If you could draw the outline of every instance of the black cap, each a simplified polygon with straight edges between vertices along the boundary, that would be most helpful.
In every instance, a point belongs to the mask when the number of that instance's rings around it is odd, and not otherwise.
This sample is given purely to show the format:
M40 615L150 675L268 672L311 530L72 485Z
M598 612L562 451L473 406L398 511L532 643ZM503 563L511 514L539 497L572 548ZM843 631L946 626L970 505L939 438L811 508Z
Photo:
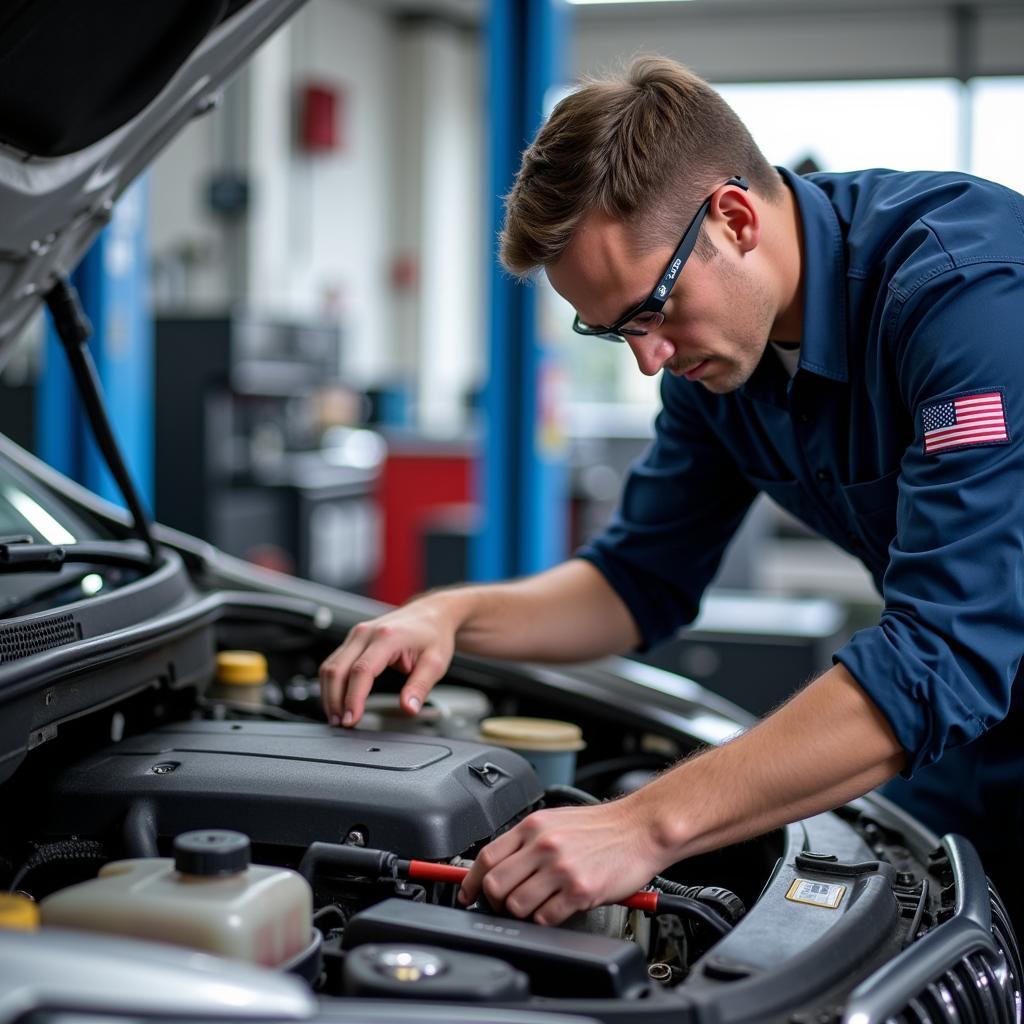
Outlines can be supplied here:
M179 834L174 841L175 868L181 873L202 876L214 876L235 874L245 870L250 862L250 842L248 836L240 832L227 830L198 830Z

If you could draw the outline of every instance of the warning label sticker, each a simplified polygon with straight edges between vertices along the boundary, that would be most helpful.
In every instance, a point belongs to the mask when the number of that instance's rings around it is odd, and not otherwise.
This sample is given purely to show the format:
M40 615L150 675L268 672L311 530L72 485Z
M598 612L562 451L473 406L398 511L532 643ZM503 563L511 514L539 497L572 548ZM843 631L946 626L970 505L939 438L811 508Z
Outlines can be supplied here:
M840 904L846 891L846 886L841 884L822 882L796 878L786 895L787 899L796 902L809 904L835 910Z

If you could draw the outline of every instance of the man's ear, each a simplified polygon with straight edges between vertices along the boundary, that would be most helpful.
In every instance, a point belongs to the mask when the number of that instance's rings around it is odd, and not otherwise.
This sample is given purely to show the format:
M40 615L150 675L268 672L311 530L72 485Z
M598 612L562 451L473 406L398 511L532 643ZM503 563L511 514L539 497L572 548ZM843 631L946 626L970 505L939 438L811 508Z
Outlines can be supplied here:
M725 233L725 242L734 244L742 254L756 249L760 239L760 220L755 199L749 192L731 184L720 189L713 199L711 211L712 218L719 220Z

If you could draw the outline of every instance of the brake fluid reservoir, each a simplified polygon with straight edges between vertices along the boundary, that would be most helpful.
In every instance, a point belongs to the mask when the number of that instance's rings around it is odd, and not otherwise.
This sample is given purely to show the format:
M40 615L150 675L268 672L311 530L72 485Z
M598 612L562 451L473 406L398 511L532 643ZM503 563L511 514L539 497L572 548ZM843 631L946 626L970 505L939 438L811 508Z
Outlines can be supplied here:
M164 942L277 968L295 957L311 943L312 893L304 877L288 869L249 864L249 839L241 833L221 830L187 832L175 838L175 858L146 858L112 862L102 867L97 878L64 889L45 898L40 905L42 925L97 931Z

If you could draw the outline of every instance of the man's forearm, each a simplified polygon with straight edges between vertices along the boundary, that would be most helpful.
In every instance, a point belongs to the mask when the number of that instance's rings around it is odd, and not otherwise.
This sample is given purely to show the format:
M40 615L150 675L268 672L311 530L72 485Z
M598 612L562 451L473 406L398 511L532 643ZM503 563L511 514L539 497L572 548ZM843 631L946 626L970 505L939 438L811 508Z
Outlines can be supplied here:
M448 605L457 623L456 644L460 651L496 657L563 662L586 660L629 650L641 641L635 622L622 601L596 568L582 559L572 559L538 575L505 583L460 587L430 595Z
M753 729L725 745L680 764L628 798L635 803L645 822L649 822L670 863L763 833L775 827L830 809L871 790L897 773L904 764L904 754L884 717L844 667L837 664Z

